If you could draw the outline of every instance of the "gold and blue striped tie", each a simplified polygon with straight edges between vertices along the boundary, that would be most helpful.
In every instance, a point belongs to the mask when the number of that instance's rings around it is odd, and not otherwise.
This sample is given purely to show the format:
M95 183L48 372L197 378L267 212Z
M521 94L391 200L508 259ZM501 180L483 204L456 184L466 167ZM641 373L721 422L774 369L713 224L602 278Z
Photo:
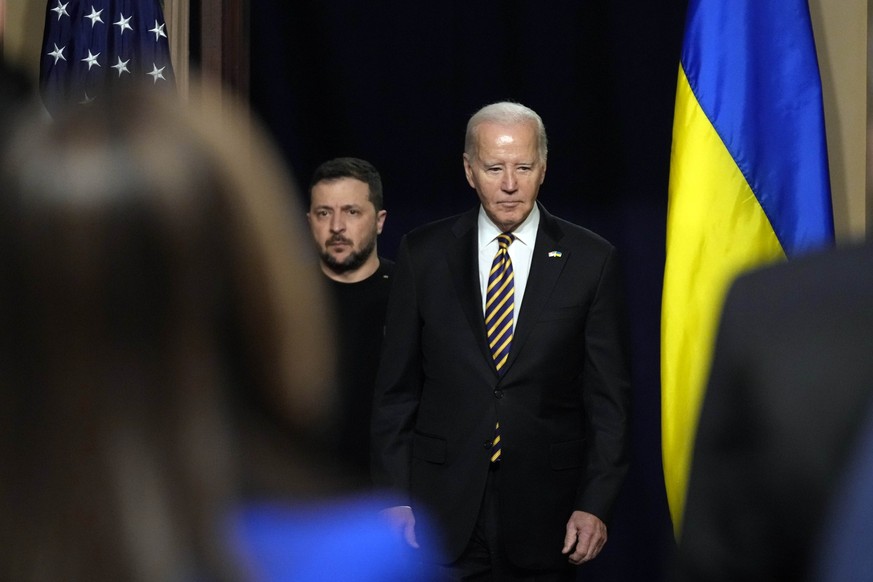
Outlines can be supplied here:
M485 318L489 347L498 373L502 374L509 354L514 328L514 274L508 249L515 237L510 233L502 233L497 237L499 248L495 256L490 270L486 295ZM491 461L496 463L501 457L501 440L498 421L495 430L495 436L493 443Z

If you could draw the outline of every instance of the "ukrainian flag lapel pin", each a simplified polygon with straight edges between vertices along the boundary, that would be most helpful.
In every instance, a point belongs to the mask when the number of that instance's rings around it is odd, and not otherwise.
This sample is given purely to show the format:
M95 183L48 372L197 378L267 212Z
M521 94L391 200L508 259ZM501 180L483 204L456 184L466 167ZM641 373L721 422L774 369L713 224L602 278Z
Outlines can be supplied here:
M562 253L561 251L553 250L548 253L548 257L553 258L560 258L562 257Z

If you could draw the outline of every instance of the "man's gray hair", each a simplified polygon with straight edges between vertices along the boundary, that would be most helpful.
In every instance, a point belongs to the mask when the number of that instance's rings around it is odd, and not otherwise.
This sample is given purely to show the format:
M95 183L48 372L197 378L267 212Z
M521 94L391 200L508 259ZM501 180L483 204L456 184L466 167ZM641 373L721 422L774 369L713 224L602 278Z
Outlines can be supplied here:
M533 110L519 103L505 101L490 104L483 107L471 116L467 124L464 150L468 157L473 157L477 152L478 143L477 138L477 128L483 123L493 123L505 125L533 124L536 130L538 155L541 161L546 162L548 151L548 142L544 125L540 116Z

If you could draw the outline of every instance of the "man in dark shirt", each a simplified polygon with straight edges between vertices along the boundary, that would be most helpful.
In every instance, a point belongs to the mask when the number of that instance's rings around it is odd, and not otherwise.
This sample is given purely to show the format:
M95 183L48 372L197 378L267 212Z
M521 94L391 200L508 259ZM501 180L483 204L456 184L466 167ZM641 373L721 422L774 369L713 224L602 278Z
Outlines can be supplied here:
M369 424L374 382L382 344L384 320L394 263L377 255L377 237L382 231L387 213L384 209L381 177L373 165L361 159L344 157L327 161L317 168L310 183L310 208L307 216L320 258L320 265L332 292L339 348L338 358L339 366L338 375L341 413L338 433L339 459L358 477L368 480L369 464Z

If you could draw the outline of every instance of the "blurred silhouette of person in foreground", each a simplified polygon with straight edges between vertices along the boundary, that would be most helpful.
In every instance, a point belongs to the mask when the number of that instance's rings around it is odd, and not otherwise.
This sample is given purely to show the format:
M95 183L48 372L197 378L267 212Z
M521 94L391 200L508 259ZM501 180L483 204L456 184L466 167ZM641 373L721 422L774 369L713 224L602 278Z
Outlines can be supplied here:
M112 96L98 108L85 108L51 122L20 120L0 161L0 502L0 579L7 581L302 580L393 580L391 535L383 531L369 499L341 498L333 476L324 477L312 451L333 422L332 336L315 263L291 184L276 156L241 109L204 90L196 113L165 97L132 92ZM339 559L351 542L375 564L349 573ZM303 494L321 492L320 503L302 503Z
M819 556L812 580L816 582L844 582L873 580L873 526L873 406L867 406L867 417L845 470L841 476L839 485L831 501L827 522L821 540L817 545Z
M0 50L0 149L9 137L14 118L29 106L35 107L35 94L26 76L17 68L6 61ZM0 26L0 45L2 45L2 26ZM0 0L0 13L2 13L2 0Z
M773 581L806 579L812 571L832 500L867 413L873 389L873 247L859 245L783 263L738 278L730 290L722 314L708 387L699 423L678 554L678 581Z

